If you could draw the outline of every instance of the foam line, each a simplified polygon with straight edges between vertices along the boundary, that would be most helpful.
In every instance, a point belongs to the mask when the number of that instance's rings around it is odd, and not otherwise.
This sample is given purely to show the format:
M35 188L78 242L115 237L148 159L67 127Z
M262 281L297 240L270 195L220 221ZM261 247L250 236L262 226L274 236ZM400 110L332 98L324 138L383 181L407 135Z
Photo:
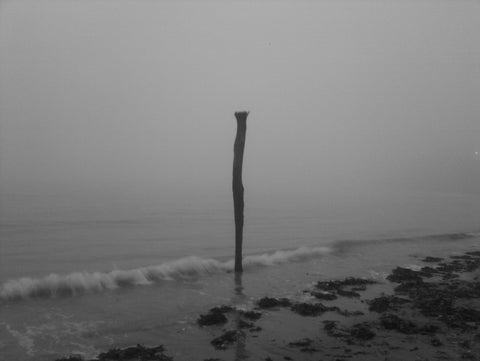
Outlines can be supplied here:
M126 270L113 270L109 272L76 272L65 275L53 274L40 278L25 277L8 281L0 286L0 300L14 300L32 298L45 298L65 296L73 296L88 293L96 293L124 287L143 286L164 281L172 281L186 279L233 270L234 260L229 260L225 262L213 259L206 259L193 256L158 265ZM306 259L320 256L330 251L329 247L302 247L294 250L281 250L265 254L251 255L244 257L244 268L259 266L271 266L282 263L300 261Z

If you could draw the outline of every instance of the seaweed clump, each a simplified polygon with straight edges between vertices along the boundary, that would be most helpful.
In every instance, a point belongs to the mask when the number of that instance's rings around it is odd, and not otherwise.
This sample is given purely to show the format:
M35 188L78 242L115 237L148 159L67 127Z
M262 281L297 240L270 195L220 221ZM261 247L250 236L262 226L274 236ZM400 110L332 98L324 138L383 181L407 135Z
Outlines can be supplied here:
M257 306L262 309L265 309L277 307L288 307L291 305L291 301L289 299L285 298L279 298L263 297L257 302Z
M222 335L212 340L211 343L215 348L219 350L223 350L227 348L227 346L237 341L241 335L241 332L235 330L231 330L226 332Z
M200 315L200 316L197 321L200 327L201 326L206 326L224 324L228 321L225 315L225 313L229 312L233 310L230 306L221 306L219 307L215 307L211 309L210 309L208 313L204 315Z
M136 346L128 347L123 349L113 348L105 352L101 353L94 359L89 361L129 361L133 360L164 361L172 361L173 359L164 353L165 349L162 345L154 347L148 347L138 344ZM86 361L81 356L73 355L71 356L54 360L56 361Z

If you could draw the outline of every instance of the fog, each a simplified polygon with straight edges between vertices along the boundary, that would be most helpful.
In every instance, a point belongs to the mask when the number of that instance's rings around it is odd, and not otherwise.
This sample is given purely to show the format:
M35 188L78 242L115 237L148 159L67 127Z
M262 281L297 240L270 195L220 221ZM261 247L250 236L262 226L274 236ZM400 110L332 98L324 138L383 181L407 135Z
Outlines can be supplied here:
M479 196L480 190L480 2L474 1L133 1L3 1L0 6L0 191L3 195L22 194L125 195L168 198L230 196L235 122L234 111L249 110L244 166L244 180L247 196L263 199L315 199L319 197L382 193L400 195L417 192Z

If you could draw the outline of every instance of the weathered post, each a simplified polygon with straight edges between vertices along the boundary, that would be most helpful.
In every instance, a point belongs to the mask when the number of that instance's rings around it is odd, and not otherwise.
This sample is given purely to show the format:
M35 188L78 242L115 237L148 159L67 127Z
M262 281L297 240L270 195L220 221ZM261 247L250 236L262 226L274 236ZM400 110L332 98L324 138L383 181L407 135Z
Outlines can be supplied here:
M233 175L232 187L234 206L235 230L235 262L234 269L235 273L239 273L243 272L242 259L243 225L244 225L244 189L242 181L242 170L246 131L246 122L249 112L245 111L235 112L235 116L237 121L237 131L234 146Z

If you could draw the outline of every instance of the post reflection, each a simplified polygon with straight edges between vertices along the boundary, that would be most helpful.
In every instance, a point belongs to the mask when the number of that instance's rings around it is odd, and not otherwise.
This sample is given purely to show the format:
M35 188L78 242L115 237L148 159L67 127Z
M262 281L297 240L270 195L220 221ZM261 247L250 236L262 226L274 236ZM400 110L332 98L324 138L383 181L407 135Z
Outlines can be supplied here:
M239 312L236 312L236 316L235 322L237 334L238 336L234 356L234 360L237 361L246 360L248 357L246 350L246 335L241 326L242 324L241 316ZM243 292L242 273L236 272L234 279L234 289L233 304L236 309L243 304L246 298L245 294Z

